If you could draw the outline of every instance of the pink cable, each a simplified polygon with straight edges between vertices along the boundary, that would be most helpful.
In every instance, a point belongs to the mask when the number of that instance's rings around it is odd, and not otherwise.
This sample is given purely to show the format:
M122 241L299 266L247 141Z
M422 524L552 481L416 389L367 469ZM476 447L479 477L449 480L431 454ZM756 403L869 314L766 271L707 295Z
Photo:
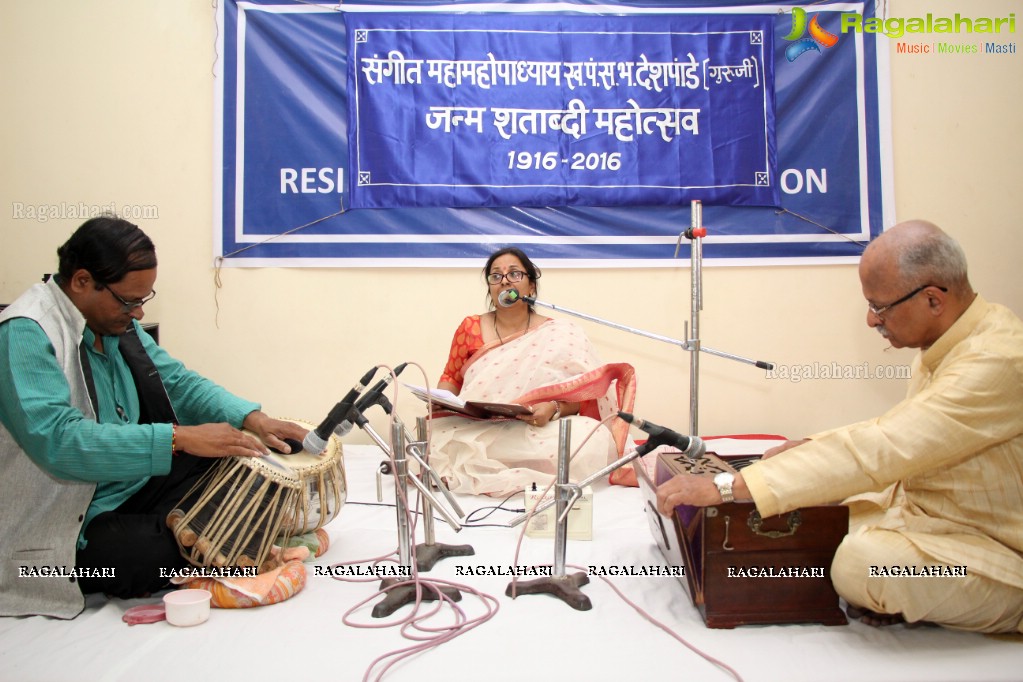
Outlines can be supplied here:
M614 592L646 620L660 629L692 651L709 662L727 672L738 682L743 682L743 678L732 667L697 648L672 630L669 626L659 621L629 599L605 576L598 576L611 587ZM517 566L522 542L525 535L525 530L537 507L556 482L552 481L543 491L538 500L527 512L527 516L517 540L512 565ZM571 455L570 460L576 456L583 446L596 432L599 427L618 415L611 415L603 420L591 430ZM517 595L517 576L512 575L510 598L515 599ZM586 568L573 565L571 567L586 572Z
M400 625L402 637L419 643L382 654L371 661L363 677L364 682L370 680L379 681L396 664L465 634L493 618L500 608L497 598L469 586L442 579L427 580L420 577L416 566L415 547L414 543L411 547L411 578L388 586L354 605L343 614L342 621L345 625L358 628L385 628ZM384 592L408 585L416 585L416 598L412 612L402 619L388 622L364 623L353 620L352 615ZM626 597L624 593L605 576L597 576L602 578L620 598L646 620L707 661L730 674L738 682L743 682L743 678L732 667L696 647ZM442 592L444 586L478 598L484 607L483 615L473 618L468 617L465 610ZM454 618L453 624L437 627L425 626L425 621L439 614L444 606L448 606ZM405 508L410 517L409 525L413 539L418 515L410 514L405 491L397 483L397 469L391 452L391 469L396 481L395 490L406 501ZM332 567L345 566L373 562L374 567L385 561L397 561L397 549L390 554L370 559L332 564ZM517 566L520 551L526 528L538 503L529 510L516 544L512 565ZM437 594L436 604L431 610L420 613L424 588ZM599 427L616 416L612 414L594 427L572 454L573 458ZM334 579L349 582L370 582L380 579L375 577L363 578L331 575ZM517 576L512 575L511 598L516 598ZM554 485L553 479L540 496L541 500ZM394 392L393 412L397 412L397 391ZM570 565L574 568L585 571L583 567ZM410 363L422 370L419 364Z
M727 672L738 682L743 682L743 678L731 666L703 651L691 644L665 624L659 621L639 606L627 598L623 592L605 576L597 576L607 583L611 588L624 602L630 606L646 620L665 632L674 639L707 661ZM570 567L585 571L585 568L575 565Z
M385 628L400 625L401 636L420 643L380 655L371 662L364 674L363 680L380 680L392 666L416 654L426 651L463 635L494 617L500 608L497 599L470 586L440 579L424 579L418 574L414 542L411 548L411 579L393 583L354 605L343 614L342 622L350 627L363 628ZM372 623L356 622L352 616L356 611L390 590L414 584L416 591L416 599L411 613L399 620ZM463 608L442 592L445 587L477 597L484 606L484 614L470 618ZM398 485L394 453L391 452L391 470L394 477L396 494L401 495L409 518L410 535L414 539L417 515L411 513L403 486ZM387 555L363 560L335 563L332 567L353 565L372 562L374 566L385 561L397 562L398 554L397 550ZM443 626L427 626L424 622L440 613L446 605L454 617L453 623ZM422 613L424 589L437 595L434 608ZM332 575L333 579L348 582L370 582L380 579L375 577L364 578ZM391 421L392 426L398 403L398 393L395 385ZM415 363L409 363L422 371L422 367ZM394 374L389 367L380 366L387 370Z

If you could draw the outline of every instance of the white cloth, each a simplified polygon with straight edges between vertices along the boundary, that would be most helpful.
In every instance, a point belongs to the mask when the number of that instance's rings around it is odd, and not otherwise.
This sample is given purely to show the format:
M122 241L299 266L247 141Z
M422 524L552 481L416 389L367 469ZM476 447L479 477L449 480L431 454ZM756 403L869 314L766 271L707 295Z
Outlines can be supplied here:
M575 401L581 395L591 396L589 416L567 416L572 426L570 452L579 451L570 463L570 480L578 481L594 473L616 457L621 450L611 430L599 422L617 411L616 389L610 386L611 372L601 372L602 365L592 345L578 326L571 321L549 320L538 327L507 341L482 347L466 366L464 383L459 396L465 400L531 403L534 399ZM538 428L518 420L473 420L459 415L431 419L431 464L454 492L503 495L536 483L545 488L556 472L559 436L559 426L557 420Z

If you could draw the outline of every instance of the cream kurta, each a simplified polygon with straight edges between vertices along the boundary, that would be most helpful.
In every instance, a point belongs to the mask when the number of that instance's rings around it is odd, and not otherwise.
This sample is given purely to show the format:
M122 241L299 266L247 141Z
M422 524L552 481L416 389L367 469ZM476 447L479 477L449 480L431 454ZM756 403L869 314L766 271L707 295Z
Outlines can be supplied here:
M1009 310L978 297L950 329L916 359L907 398L880 417L813 436L811 442L744 469L743 475L759 511L766 516L805 506L844 500L852 507L851 525L896 531L934 564L968 567L969 574L989 579L1016 590L1023 590L1023 322Z

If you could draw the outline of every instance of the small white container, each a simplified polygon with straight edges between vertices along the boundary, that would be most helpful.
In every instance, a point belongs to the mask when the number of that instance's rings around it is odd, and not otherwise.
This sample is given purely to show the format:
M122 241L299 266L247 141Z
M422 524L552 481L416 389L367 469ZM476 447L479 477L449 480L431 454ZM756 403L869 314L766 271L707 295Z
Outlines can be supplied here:
M166 594L163 599L166 611L166 620L171 624L177 626L193 626L206 622L210 614L211 593L203 589L183 589Z

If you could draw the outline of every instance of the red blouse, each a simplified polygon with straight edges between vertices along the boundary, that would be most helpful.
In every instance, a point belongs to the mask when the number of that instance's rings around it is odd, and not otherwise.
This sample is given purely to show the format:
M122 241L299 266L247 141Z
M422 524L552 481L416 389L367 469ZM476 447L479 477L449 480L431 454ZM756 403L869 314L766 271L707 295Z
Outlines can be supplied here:
M483 346L483 342L480 319L480 315L472 315L465 318L456 331L452 341L448 360L440 379L441 382L451 382L460 391L464 381L463 369L466 362Z

